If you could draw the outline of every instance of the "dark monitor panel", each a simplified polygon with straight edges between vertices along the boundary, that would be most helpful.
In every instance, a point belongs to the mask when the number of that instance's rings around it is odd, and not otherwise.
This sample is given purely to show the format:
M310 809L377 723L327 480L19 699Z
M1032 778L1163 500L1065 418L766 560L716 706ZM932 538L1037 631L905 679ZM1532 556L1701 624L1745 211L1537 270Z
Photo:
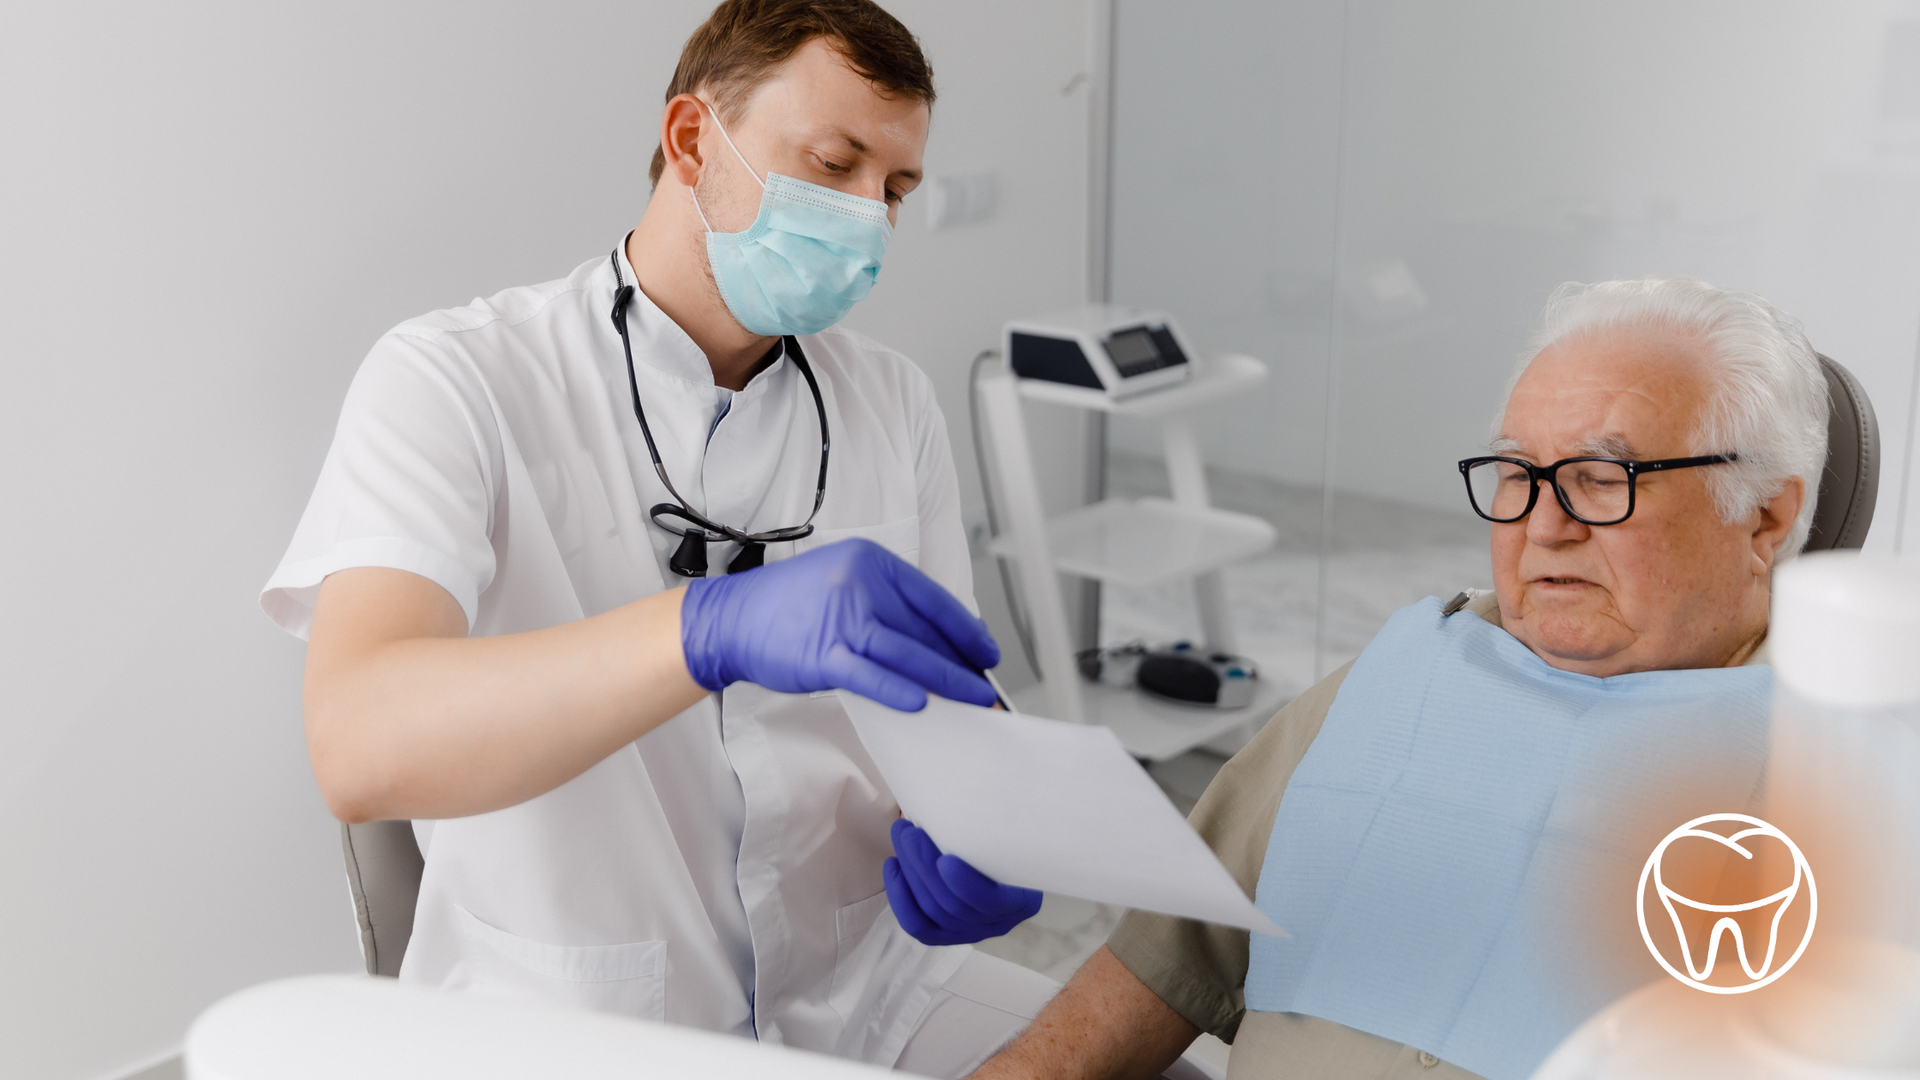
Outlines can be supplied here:
M1109 357L1123 379L1187 363L1188 360L1166 327L1139 326L1119 331L1108 337L1104 344Z
M1010 365L1017 376L1104 390L1098 375L1076 341L1017 332L1010 333Z

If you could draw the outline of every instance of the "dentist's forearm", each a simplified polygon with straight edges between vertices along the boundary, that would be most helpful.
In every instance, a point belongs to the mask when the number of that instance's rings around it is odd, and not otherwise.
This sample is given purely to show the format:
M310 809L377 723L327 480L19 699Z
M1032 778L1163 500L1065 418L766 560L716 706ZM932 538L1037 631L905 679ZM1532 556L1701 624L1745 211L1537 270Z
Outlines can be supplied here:
M331 813L344 821L465 816L511 806L556 788L698 701L705 692L688 673L681 649L679 612L684 589L659 593L589 619L526 633L468 639L464 613L446 590L424 578L398 570L359 568L330 575L321 587L310 637L304 694L307 739L317 778Z

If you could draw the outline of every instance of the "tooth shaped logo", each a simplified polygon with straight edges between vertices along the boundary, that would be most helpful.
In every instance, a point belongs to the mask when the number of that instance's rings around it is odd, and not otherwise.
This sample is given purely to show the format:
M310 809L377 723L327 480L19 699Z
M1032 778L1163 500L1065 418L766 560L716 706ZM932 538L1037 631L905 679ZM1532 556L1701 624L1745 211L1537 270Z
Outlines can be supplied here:
M1755 990L1774 982L1798 961L1811 941L1817 914L1817 891L1810 866L1798 846L1778 828L1753 816L1728 813L1697 817L1669 833L1649 856L1641 875L1637 896L1639 926L1647 947L1664 970L1683 983L1710 994L1737 994ZM1805 926L1792 953L1779 963L1781 922L1795 909L1805 910ZM1678 967L1657 942L1647 914L1655 899L1670 921L1674 940L1668 949L1678 953ZM1728 978L1728 959L1735 960L1745 983ZM1704 888L1714 903L1684 893ZM1723 971L1721 980L1712 981L1717 967ZM1684 865L1668 866L1669 858Z

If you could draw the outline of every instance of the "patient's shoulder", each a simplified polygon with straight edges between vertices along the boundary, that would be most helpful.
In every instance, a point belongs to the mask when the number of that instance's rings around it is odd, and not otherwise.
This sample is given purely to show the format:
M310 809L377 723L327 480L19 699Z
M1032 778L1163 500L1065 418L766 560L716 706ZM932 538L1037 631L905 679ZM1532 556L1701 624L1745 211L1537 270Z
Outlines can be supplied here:
M1240 806L1253 799L1277 805L1278 797L1321 728L1353 663L1348 662L1300 694L1274 716L1237 755L1224 766L1214 785L1221 788L1220 801ZM1445 612L1469 611L1496 627L1502 627L1497 596L1492 589L1465 588L1442 608Z
M1289 776L1320 729L1345 679L1353 666L1351 661L1340 667L1296 697L1279 711L1236 758L1260 759L1259 770L1270 775L1277 768Z
M1297 696L1283 708L1223 767L1196 806L1191 819L1203 836L1225 840L1234 834L1261 833L1270 829L1282 792L1319 731L1352 665L1350 661ZM1264 855L1265 835L1240 835L1239 844L1248 855ZM1252 880L1258 880L1258 857L1244 869Z
M1249 897L1255 894L1280 799L1293 772L1318 733L1352 663L1346 664L1305 691L1283 708L1220 771L1200 799L1189 820ZM1248 931L1135 910L1124 918L1107 944L1114 956L1159 997L1196 1026L1231 1040L1244 1012L1243 986L1249 964Z

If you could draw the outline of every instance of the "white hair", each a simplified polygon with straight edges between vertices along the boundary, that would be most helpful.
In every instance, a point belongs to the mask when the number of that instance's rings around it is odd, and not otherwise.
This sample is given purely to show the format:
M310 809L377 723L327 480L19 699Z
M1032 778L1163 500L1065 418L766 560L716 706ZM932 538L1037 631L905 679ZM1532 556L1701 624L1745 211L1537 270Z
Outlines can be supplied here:
M1684 278L1649 276L1591 284L1566 282L1555 291L1508 392L1534 358L1552 345L1571 338L1629 330L1675 332L1702 341L1713 369L1710 397L1690 438L1691 455L1738 454L1738 461L1706 469L1706 485L1719 515L1728 525L1743 520L1782 491L1789 477L1803 477L1806 495L1792 531L1775 558L1785 560L1800 552L1811 527L1827 453L1829 394L1818 358L1796 320L1759 296Z

